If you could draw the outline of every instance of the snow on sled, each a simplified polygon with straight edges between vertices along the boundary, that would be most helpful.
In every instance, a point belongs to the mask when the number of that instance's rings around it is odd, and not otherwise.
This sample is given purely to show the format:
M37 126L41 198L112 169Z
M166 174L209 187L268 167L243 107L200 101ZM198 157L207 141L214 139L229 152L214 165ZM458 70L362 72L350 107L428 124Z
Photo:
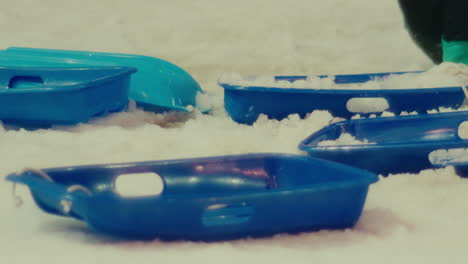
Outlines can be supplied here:
M197 103L202 95L203 91L195 80L185 71L179 67L162 59L139 55L97 52L43 49L11 47L4 50L0 50L0 66L45 67L55 67L128 66L137 68L138 72L133 77L130 84L129 98L136 101L137 105L148 111L159 112L174 110L188 112L196 108L203 112L209 111L208 107Z
M468 178L468 156L466 156L466 161L452 162L444 162L440 164L434 164L439 167L453 166L457 175L463 178ZM466 148L465 151L468 151L468 148Z
M380 73L330 76L325 75L315 76L256 76L246 77L238 75L224 75L217 83L224 88L224 101L226 110L233 120L239 123L253 124L261 113L272 119L281 120L291 114L298 114L302 117L315 110L327 110L334 116L348 119L357 114L367 116L387 111L399 114L404 111L421 113L441 107L459 108L463 103L465 98L464 89L460 84L460 80L449 75L442 75L446 81L439 84L448 86L438 86L434 83L436 78L429 79L431 72L393 72L389 73ZM430 83L437 86L427 86Z
M226 240L249 236L255 237L270 235L282 232L297 232L324 229L347 228L353 226L360 217L370 184L378 180L377 176L370 172L327 161L314 159L307 156L276 154L251 154L244 155L161 161L55 168L40 170L28 170L7 176L8 181L24 184L29 187L38 206L49 213L82 219L96 232L134 239L152 239Z
M468 178L468 148L456 148L454 149L444 150L444 149L432 152L430 158L431 162L435 164L434 165L439 167L452 166L455 168L455 172L461 177ZM465 125L464 135L461 135L468 139L468 121Z
M92 117L123 109L128 105L129 82L132 74L136 72L136 68L126 67L61 68L28 68L0 67L0 120L6 123L11 123L16 125L33 126L68 125L86 121Z
M423 169L440 167L463 158L468 158L468 111L446 113L403 116L348 120L332 124L314 133L300 143L299 148L313 157L334 161L371 171L380 174L418 172Z

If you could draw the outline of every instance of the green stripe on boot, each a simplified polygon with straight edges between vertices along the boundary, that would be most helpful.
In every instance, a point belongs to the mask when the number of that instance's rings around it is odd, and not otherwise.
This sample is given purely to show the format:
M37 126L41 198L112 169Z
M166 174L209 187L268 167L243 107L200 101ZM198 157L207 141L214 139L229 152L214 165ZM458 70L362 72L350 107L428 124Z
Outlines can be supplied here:
M444 39L442 39L443 59L444 62L463 63L468 65L468 41L447 41Z

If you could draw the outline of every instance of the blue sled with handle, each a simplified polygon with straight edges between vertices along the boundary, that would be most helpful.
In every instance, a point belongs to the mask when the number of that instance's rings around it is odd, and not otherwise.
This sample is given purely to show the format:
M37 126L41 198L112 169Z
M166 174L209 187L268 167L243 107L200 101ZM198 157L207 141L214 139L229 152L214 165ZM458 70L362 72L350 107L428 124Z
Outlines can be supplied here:
M197 107L202 112L208 112L209 109L199 107L197 103L197 96L203 92L198 83L185 71L179 67L162 59L141 55L80 51L44 49L11 47L4 50L0 50L0 66L19 67L88 67L95 66L99 67L110 66L127 66L137 68L138 72L133 76L130 85L129 98L136 101L137 105L148 111L161 112L175 110L188 112Z
M39 208L49 213L80 219L96 232L134 239L154 239L225 240L249 236L253 237L266 236L284 232L302 232L326 228L339 229L351 227L359 220L370 185L378 180L377 176L370 172L323 160L315 159L305 156L278 154L249 154L243 155L161 161L54 168L40 170L28 169L7 176L8 181L28 185ZM158 186L149 192L129 192L122 187L132 187L139 191L139 186L146 187L158 182ZM121 177L125 177L127 181L123 182Z
M468 153L468 141L463 128L468 121L468 111L445 113L401 116L348 120L332 124L314 133L300 143L299 148L313 157L338 162L385 175L393 173L416 173L424 169L435 168L451 165ZM346 134L362 142L342 143L336 140Z

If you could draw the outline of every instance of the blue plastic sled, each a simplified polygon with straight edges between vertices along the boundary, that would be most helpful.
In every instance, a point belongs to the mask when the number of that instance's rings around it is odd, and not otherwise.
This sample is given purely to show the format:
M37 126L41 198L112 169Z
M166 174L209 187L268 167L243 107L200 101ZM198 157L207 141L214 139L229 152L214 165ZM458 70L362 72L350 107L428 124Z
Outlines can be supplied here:
M0 118L3 122L17 125L34 126L68 125L86 121L92 117L123 109L127 106L130 78L137 69L129 67L55 68L22 68L0 67Z
M404 111L424 113L428 110L444 107L459 108L463 103L465 96L461 87L450 87L415 89L365 90L343 89L300 89L253 86L243 86L226 83L219 83L224 89L224 102L226 110L233 120L239 123L251 124L256 121L260 114L264 114L273 119L281 120L291 114L299 114L302 118L314 110L327 110L334 116L348 119L357 113L366 116L372 114L379 114L385 110L398 114ZM381 111L369 112L352 112L346 107L349 102L361 98L378 98L387 100L388 108ZM348 75L335 75L335 83L343 85L361 83L395 74L414 73L419 72L396 72L392 73L383 73ZM308 76L275 76L276 80L293 82L306 79ZM329 76L317 76L324 78Z
M39 170L29 170L7 176L10 181L27 185L39 207L49 213L82 219L96 232L134 239L145 239L158 238L166 240L182 239L197 240L223 240L250 236L254 237L271 235L282 232L296 232L316 230L324 228L345 228L353 226L360 217L370 184L379 180L375 174L343 165L304 156L276 154L252 154L246 155L177 160L56 168ZM127 197L117 191L117 182L119 177L131 174L136 180L141 173L154 173L154 180L162 179L163 189L160 194Z
M130 66L138 69L131 82L129 98L135 100L139 106L149 111L158 112L162 112L170 110L189 111L191 106L197 108L196 95L203 92L199 85L189 74L179 67L161 59L146 56L136 55L95 52L24 48L11 47L4 50L0 50L0 66L41 67L85 67L96 66L100 67L105 66ZM209 109L198 108L201 112L207 112Z
M299 148L313 157L334 161L369 170L376 173L385 175L391 173L418 172L423 169L440 167L445 164L433 157L434 151L468 148L468 139L460 137L458 131L461 123L468 121L468 111L460 111L460 112L375 118L369 119L357 119L335 123L316 132L300 143ZM346 145L336 145L319 146L322 141L335 140L344 134L349 134L362 142L366 139L369 143ZM446 162L450 162L449 158L443 156Z

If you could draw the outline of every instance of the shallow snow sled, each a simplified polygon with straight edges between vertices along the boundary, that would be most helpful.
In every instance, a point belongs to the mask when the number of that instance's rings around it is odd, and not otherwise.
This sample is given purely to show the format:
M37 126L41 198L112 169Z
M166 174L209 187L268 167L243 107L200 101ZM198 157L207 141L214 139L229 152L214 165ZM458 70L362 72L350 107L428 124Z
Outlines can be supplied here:
M146 110L156 112L161 112L170 110L189 111L194 107L203 112L209 111L198 106L197 101L197 96L203 91L198 84L189 74L179 67L169 62L157 58L139 55L78 51L43 49L10 47L4 50L0 50L0 66L44 67L64 67L115 66L129 66L137 68L138 72L133 76L130 87L129 98L136 101L138 105Z
M343 165L304 156L273 154L252 154L246 155L162 161L57 168L40 170L28 170L7 176L9 181L25 184L29 187L38 206L47 212L82 219L95 231L128 238L139 239L159 238L164 239L221 240L252 236L263 236L283 232L297 232L331 228L345 228L353 226L361 215L369 184L378 181L375 174ZM150 185L157 185L152 192L137 193ZM133 186L134 190L124 190ZM127 182L118 181L125 178Z
M316 88L306 88L294 84L308 81L308 76L275 76L272 82L263 85L261 81L256 81L257 76L249 77L251 81L245 80L229 82L221 80L217 83L224 88L224 102L226 110L233 120L239 123L253 124L261 113L272 119L281 120L291 114L298 114L302 117L315 110L327 110L334 116L348 119L357 114L368 116L372 114L379 114L385 111L389 111L398 114L404 111L423 113L429 110L445 107L458 108L463 104L465 97L462 87L448 87L408 89L350 89L349 87L375 80L407 74L418 74L422 72L394 72L392 73L382 73L347 75L325 76L313 76L319 79L334 78L329 80L333 82L334 88L327 88L331 83L321 83L318 79ZM284 87L295 86L294 88L284 88L279 85L283 83L291 84Z
M468 153L468 137L467 133L468 123L468 111L460 111L460 112L375 118L344 121L332 124L316 132L300 143L299 148L313 157L330 160L369 170L376 173L381 174L413 172L417 172L424 169L444 166L448 163L457 161L463 153ZM339 144L339 138L346 135L352 136L356 141L349 144Z
M128 101L129 84L131 75L136 72L136 68L126 67L60 68L22 68L0 67L0 120L6 123L12 123L16 125L48 126L53 125L68 125L86 121L92 117L124 109L127 105Z

